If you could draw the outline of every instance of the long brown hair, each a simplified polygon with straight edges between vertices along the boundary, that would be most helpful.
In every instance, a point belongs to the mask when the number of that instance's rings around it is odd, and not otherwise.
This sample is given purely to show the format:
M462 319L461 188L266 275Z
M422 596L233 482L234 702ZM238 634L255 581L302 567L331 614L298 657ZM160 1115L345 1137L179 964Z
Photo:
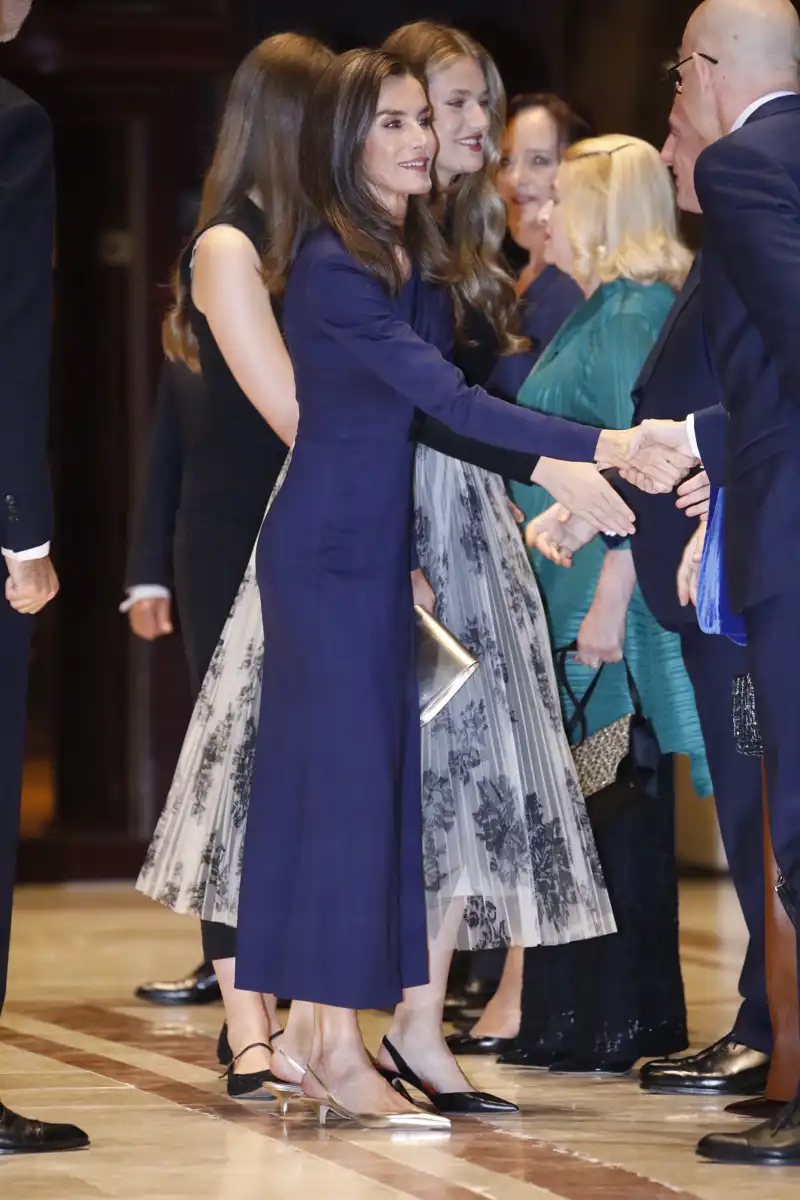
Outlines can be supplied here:
M467 309L480 310L495 331L501 352L507 353L526 348L527 342L516 335L519 312L514 282L503 265L502 250L506 229L505 207L494 182L499 164L506 113L505 90L497 67L489 52L467 33L445 25L423 20L404 25L389 36L383 48L407 63L428 82L434 73L463 57L473 58L478 64L485 78L489 101L490 125L485 138L484 165L478 172L461 176L443 199L443 218L449 231L454 272L452 291L458 331L463 332Z
M299 185L298 162L300 136L306 104L317 82L334 55L314 38L289 33L273 36L261 42L243 60L231 82L212 161L205 178L195 234L254 190L263 204L265 251L261 265L265 284L273 294L281 294L297 247L312 219ZM173 277L173 303L163 322L163 345L168 358L184 360L194 371L199 369L197 344L189 323L188 290L182 282L179 262Z
M437 223L430 210L427 196L410 196L405 224L401 229L373 195L363 170L364 146L377 114L381 88L386 80L414 75L408 66L383 51L360 49L338 56L322 76L307 107L302 136L300 159L300 177L302 188L320 218L339 235L350 254L384 282L391 291L399 290L404 278L397 251L400 244L425 278L438 284L448 280L449 255Z

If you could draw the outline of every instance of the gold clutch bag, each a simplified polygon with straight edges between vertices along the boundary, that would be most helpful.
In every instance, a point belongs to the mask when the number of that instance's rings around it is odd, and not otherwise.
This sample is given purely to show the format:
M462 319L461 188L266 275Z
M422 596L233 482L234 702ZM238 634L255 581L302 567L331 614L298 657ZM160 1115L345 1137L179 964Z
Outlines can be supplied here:
M415 605L416 629L416 653L417 675L420 698L420 725L424 726L436 717L478 668L479 663L442 624L420 607Z

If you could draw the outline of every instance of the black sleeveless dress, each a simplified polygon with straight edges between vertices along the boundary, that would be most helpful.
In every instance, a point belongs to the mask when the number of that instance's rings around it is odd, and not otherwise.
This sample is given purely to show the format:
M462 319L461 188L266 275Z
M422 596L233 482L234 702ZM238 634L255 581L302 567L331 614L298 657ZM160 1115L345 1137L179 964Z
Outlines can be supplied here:
M175 539L176 595L194 689L198 691L220 636L254 546L267 503L288 450L243 393L229 369L203 316L189 298L190 323L198 343L202 377L206 386L198 391L197 408L189 429ZM246 197L212 220L187 246L180 264L182 279L190 298L192 256L199 236L215 225L228 224L242 231L262 253L264 242L263 217L258 207ZM275 309L280 323L280 306Z
M176 598L194 691L199 691L248 564L269 499L288 452L287 448L249 401L229 369L205 319L191 300L191 263L197 240L211 227L226 223L242 231L262 254L264 246L264 221L259 207L246 197L210 221L189 243L180 262L182 281L188 292L190 323L198 343L203 388L197 392L198 408L188 426L181 499L176 521L174 564ZM208 961L236 956L236 931L225 925L202 921L204 958ZM273 299L276 316L281 323L281 305Z

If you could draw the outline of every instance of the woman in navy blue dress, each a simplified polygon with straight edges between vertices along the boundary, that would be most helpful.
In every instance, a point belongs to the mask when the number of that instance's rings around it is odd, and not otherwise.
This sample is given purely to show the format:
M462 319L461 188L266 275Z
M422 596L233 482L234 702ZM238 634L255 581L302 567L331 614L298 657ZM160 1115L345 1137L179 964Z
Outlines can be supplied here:
M324 225L307 239L295 262L285 296L284 331L294 366L300 420L291 468L262 531L257 555L266 643L259 734L241 884L237 986L316 1003L314 1042L302 1086L323 1115L330 1109L369 1126L403 1123L419 1128L419 1111L390 1089L372 1067L360 1039L355 1009L392 1006L428 977L421 852L419 707L414 669L413 616L410 584L413 446L410 435L416 405L462 432L496 445L543 454L534 474L550 487L555 475L585 495L599 527L629 532L630 513L588 463L624 461L628 438L525 412L466 385L460 372L414 331L436 326L441 305L450 303L437 284L447 279L448 255L425 203L435 146L425 92L405 67L381 52L357 51L334 61L314 93L303 128L302 184Z

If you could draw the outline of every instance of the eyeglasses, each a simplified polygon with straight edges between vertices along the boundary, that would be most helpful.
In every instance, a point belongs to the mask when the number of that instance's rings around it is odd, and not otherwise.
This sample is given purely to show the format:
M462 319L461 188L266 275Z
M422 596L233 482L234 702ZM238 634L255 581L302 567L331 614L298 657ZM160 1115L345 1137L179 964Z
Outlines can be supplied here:
M667 76L674 87L676 92L680 93L682 89L682 84L681 67L692 61L695 55L691 55L683 60L673 65L667 65L666 70ZM709 55L702 52L697 52L698 57L702 58L713 65L719 65L719 60Z

